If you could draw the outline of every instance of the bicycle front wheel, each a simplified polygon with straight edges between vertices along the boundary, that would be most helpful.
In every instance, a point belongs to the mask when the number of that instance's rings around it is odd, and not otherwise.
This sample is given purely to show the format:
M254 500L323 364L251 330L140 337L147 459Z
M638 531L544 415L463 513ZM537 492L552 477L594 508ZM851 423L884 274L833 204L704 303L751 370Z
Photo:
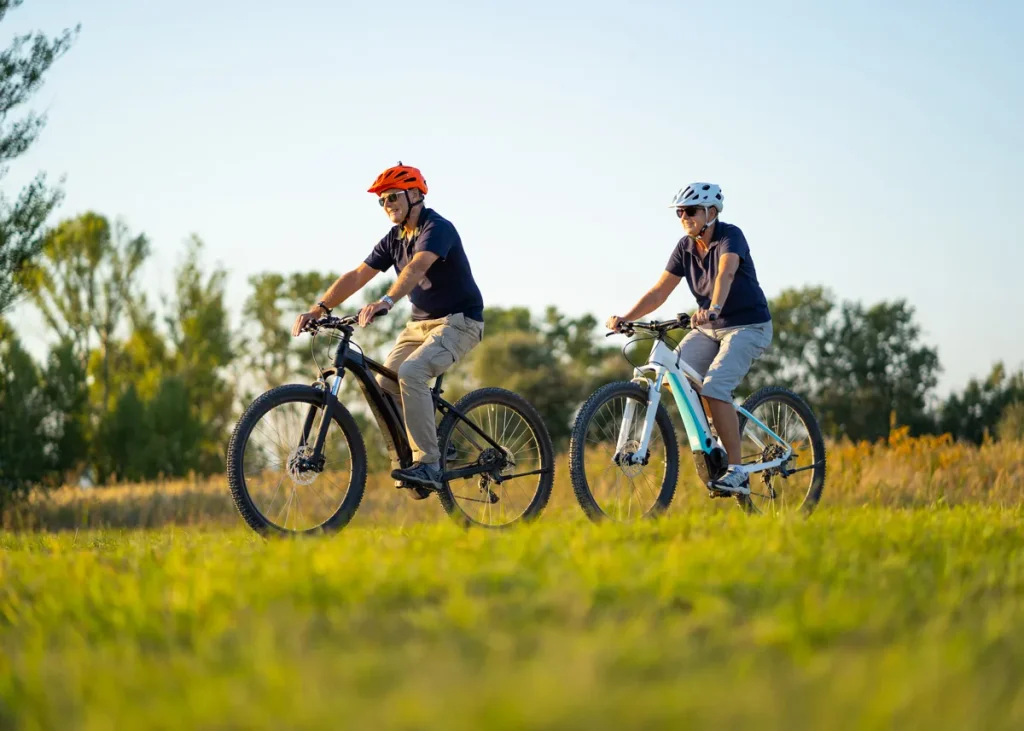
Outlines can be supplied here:
M451 411L444 417L438 431L438 439L444 472L496 461L505 465L499 469L500 483L489 473L444 482L439 498L446 512L460 524L502 529L520 521L530 521L538 517L549 501L554 477L553 445L542 419L533 406L519 395L502 388L485 388L470 392L455 403L454 407L464 418ZM495 446L465 421L469 421L499 446Z
M229 443L227 457L227 476L234 502L246 523L260 534L311 534L338 531L350 521L361 501L365 489L367 461L362 437L351 414L340 404L335 405L323 447L323 463L311 467L310 462L325 413L326 393L309 385L291 384L272 389L256 399L240 418Z
M610 519L621 522L631 522L654 517L664 512L673 500L678 477L679 453L674 427L663 405L658 406L645 460L639 464L631 464L627 461L639 448L648 411L647 390L633 382L615 382L598 389L582 407L573 426L570 444L570 474L575 495L586 515L594 522Z

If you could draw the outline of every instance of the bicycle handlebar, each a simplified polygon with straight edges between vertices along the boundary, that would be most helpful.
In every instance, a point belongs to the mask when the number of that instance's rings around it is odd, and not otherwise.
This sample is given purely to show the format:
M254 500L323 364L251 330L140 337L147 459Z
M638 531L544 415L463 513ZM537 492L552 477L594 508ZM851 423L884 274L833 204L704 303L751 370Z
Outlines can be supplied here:
M320 330L349 330L358 323L358 314L341 317L327 316L307 322L303 329L303 331L315 334ZM389 310L384 310L374 315L374 320L388 315Z
M661 334L674 329L685 329L690 327L690 316L685 313L679 313L676 318L672 320L642 322L644 321L626 321L620 322L617 329L606 334L606 338L619 333L629 336L634 335L636 330L640 330L654 332Z

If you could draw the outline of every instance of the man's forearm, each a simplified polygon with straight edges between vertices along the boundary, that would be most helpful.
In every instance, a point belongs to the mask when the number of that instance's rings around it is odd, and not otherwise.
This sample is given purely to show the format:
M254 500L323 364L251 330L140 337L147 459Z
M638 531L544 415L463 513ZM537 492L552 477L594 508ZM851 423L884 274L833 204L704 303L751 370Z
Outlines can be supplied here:
M420 283L426 274L428 267L424 267L414 264L403 269L396 281L388 291L387 294L392 300L397 301L406 296Z
M333 309L343 303L360 289L362 285L359 280L358 273L353 270L342 275L330 286L321 299L329 308Z

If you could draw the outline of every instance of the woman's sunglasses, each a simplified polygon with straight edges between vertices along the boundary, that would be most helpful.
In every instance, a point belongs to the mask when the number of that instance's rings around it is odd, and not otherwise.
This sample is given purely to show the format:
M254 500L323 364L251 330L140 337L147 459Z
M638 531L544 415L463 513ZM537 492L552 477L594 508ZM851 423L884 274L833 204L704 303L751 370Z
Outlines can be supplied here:
M682 218L684 214L688 217L695 218L699 212L703 211L705 207L692 205L690 206L680 207L676 208L677 217Z
M401 193L394 192L384 196L380 197L378 200L379 206L384 207L386 203L394 203L398 198Z

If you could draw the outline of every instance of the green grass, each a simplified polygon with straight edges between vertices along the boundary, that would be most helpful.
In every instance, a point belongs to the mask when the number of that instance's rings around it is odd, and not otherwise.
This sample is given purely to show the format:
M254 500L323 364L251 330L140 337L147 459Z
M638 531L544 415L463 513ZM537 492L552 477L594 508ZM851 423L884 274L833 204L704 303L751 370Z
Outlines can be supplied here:
M551 520L505 534L459 530L445 522L396 528L354 527L331 539L264 542L245 532L174 528L152 531L1 535L0 545L0 728L235 728L480 729L809 728L975 729L1024 728L1024 536L1022 511L991 508L823 510L809 521L779 523L731 512L680 515L638 528Z

